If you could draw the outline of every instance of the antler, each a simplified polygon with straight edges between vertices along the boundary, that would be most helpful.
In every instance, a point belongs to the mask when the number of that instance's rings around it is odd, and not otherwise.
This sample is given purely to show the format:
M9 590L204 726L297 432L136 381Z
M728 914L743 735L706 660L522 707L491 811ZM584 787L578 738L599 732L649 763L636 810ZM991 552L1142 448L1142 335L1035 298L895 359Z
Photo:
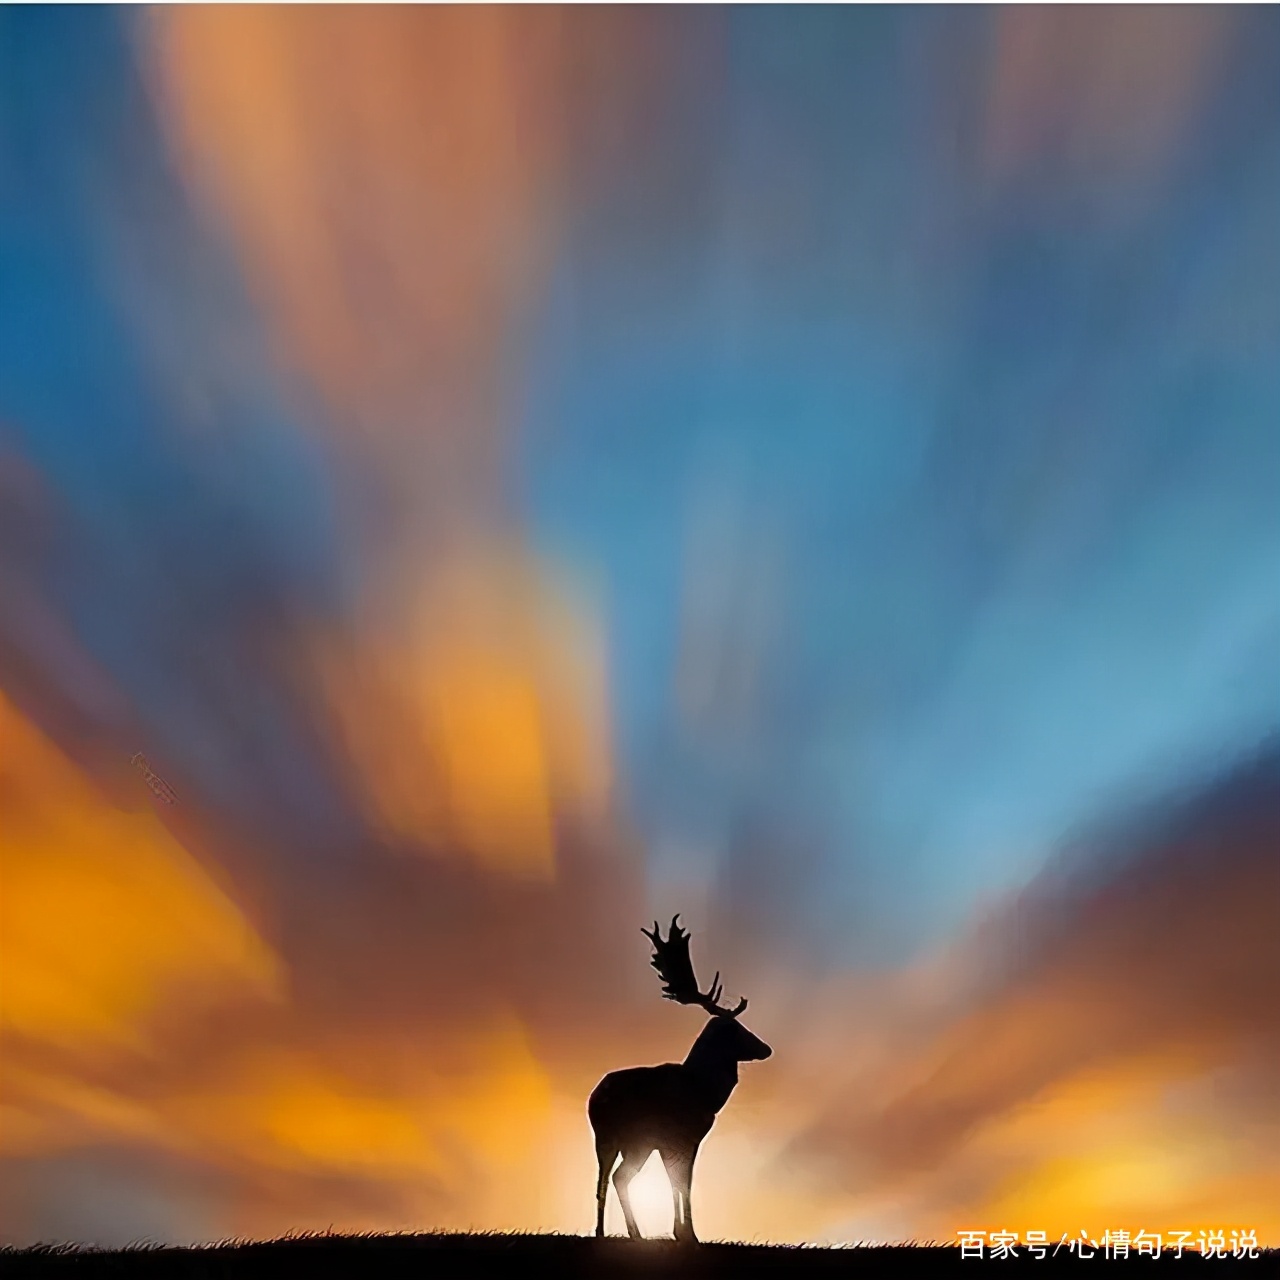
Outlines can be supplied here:
M714 1015L735 1018L743 1012L748 1005L745 996L733 1010L718 1005L722 989L718 970L707 993L699 991L689 952L690 934L679 927L678 914L672 918L668 939L662 940L656 920L652 932L642 928L642 933L652 941L655 953L650 962L664 982L663 996L683 1004L698 1005Z

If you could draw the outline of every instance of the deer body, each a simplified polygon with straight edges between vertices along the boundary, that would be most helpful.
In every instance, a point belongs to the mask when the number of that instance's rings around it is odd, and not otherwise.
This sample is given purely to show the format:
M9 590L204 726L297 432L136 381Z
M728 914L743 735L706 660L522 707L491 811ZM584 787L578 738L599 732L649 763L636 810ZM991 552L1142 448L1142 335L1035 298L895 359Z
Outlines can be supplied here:
M610 1172L631 1239L641 1238L627 1194L630 1183L656 1149L660 1153L672 1187L676 1239L695 1242L690 1202L692 1172L697 1150L738 1083L738 1063L769 1058L772 1049L736 1021L746 1002L732 1012L716 1005L719 993L716 981L707 995L698 994L690 966L686 981L677 977L667 997L700 1005L713 1013L683 1062L631 1068L609 1073L600 1081L588 1100L588 1116L595 1135L598 1164L596 1236L604 1236L604 1216ZM666 949L682 943L687 966L687 935L681 937L673 919L671 940L663 942L650 933L660 953L654 963L664 979L679 973Z

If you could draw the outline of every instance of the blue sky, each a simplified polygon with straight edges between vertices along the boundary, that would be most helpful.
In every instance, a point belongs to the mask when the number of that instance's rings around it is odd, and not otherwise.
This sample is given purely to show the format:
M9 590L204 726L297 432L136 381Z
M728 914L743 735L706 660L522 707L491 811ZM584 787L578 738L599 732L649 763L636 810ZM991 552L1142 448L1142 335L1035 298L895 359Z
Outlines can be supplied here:
M535 543L602 583L621 784L660 881L731 873L743 824L818 833L820 875L797 881L796 933L844 937L862 959L891 960L957 926L979 900L1029 878L1069 833L1221 767L1280 723L1280 126L1279 27L1271 11L1243 13L1159 164L1109 173L1048 149L999 174L982 158L994 54L990 11L741 9L729 13L714 75L681 63L647 150L619 170L614 188L564 218L550 280L525 338L516 479ZM337 820L278 689L249 696L251 728L228 723L217 681L239 679L217 628L226 600L256 591L338 608L340 573L325 461L278 406L266 372L223 406L242 429L217 467L165 451L166 426L178 402L101 265L124 184L142 171L165 218L180 228L188 217L133 82L115 13L4 17L4 194L0 198L0 416L89 533L102 565L66 591L83 642L131 691L162 741L225 802L262 815L287 787L320 830ZM704 638L713 668L738 691L698 728L680 719L675 691L690 589L710 607ZM193 689L181 647L196 618L212 630L209 684ZM199 297L172 294L176 322L203 315ZM237 325L253 321L234 288L218 303ZM247 731L260 761L249 771L234 749Z
M856 942L882 960L959 923L979 900L1028 879L1066 835L1210 773L1274 728L1280 715L1280 277L1273 226L1280 225L1280 95L1243 39L1158 178L1134 177L1125 214L1108 207L1114 191L1051 169L1001 188L985 179L963 122L983 96L984 61L968 58L984 19L910 11L735 12L725 94L672 93L701 119L680 119L688 137L715 140L704 165L689 165L658 244L634 232L619 253L609 209L578 229L547 308L527 452L536 533L562 554L605 567L624 772L659 868L679 880L692 850L731 863L734 824L760 810L824 830L825 878L809 890L813 919L864 911L883 927ZM672 698L690 516L716 495L738 511L716 579L765 579L771 552L781 567L752 720L725 740L695 742L679 723ZM725 653L753 644L746 613L722 619ZM1277 27L1260 18L1251 35L1275 55ZM771 184L786 185L780 221L769 223ZM940 142L936 121L962 121Z

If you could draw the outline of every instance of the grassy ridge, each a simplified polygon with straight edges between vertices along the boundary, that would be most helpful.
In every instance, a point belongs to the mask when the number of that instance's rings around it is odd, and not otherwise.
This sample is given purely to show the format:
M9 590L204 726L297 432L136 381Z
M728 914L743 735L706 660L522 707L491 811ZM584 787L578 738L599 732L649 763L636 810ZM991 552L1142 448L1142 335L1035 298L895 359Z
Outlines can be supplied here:
M887 1272L980 1275L988 1268L1053 1269L1118 1265L1100 1251L1090 1260L1065 1251L1040 1260L1020 1249L1016 1259L963 1258L956 1246L924 1245L824 1247L710 1243L689 1248L664 1240L633 1242L615 1237L601 1241L579 1236L495 1234L304 1235L268 1242L234 1242L198 1248L140 1246L113 1251L60 1246L0 1250L0 1278L114 1276L247 1278L329 1274L371 1278L405 1276L420 1280L544 1275L571 1278L667 1276L695 1278L876 1276ZM1196 1253L1129 1258L1126 1265L1139 1267L1246 1268L1248 1274L1280 1275L1280 1250L1267 1250L1256 1260L1202 1257Z

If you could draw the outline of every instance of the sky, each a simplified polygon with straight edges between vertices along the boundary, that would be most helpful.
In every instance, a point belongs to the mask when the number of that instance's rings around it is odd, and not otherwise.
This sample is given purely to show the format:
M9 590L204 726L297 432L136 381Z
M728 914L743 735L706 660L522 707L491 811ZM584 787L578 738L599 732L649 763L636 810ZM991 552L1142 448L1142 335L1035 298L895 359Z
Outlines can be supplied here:
M0 1031L0 1235L6 1241L225 1238L328 1226L588 1230L594 1174L584 1098L607 1069L682 1057L698 1017L659 1001L639 926L678 911L775 1058L751 1067L704 1149L695 1190L702 1236L819 1240L948 1237L963 1229L1249 1228L1280 1244L1275 912L1280 886L1280 22L1265 7L50 8L0 13ZM656 1232L670 1203L655 1163L635 1185ZM159 804L132 762L139 751L179 798Z

